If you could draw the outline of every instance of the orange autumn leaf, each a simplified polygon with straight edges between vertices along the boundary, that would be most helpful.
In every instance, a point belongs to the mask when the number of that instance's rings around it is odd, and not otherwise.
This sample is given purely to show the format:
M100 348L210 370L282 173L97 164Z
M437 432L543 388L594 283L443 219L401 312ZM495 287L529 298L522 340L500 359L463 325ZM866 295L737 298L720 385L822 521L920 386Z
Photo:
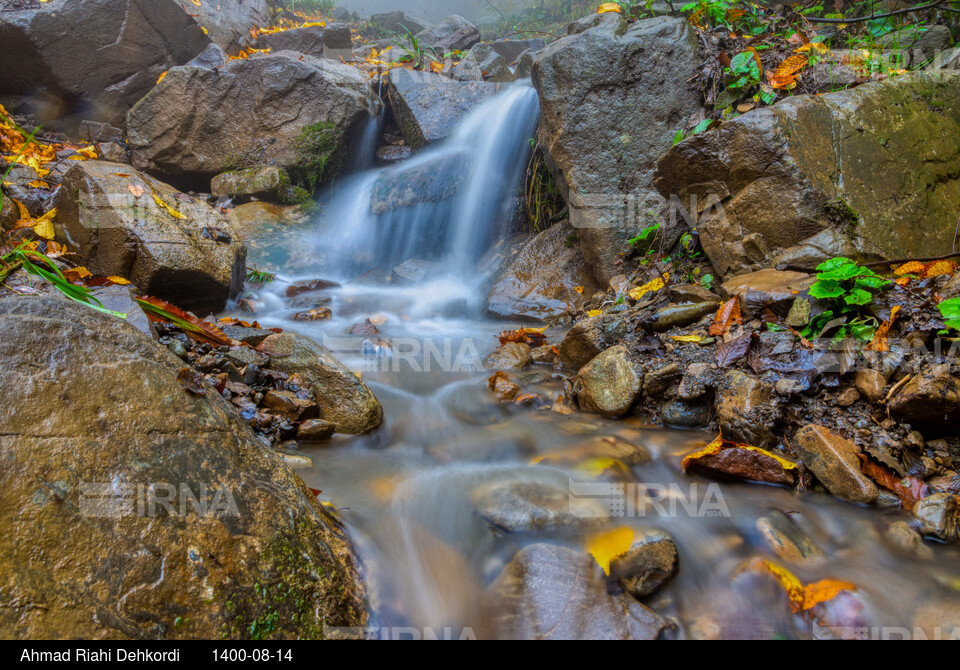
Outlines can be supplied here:
M924 271L924 278L930 278L945 275L952 275L956 274L958 267L957 263L951 260L941 260L932 262L925 266Z
M604 3L599 6L597 12L598 14L611 13L622 13L621 6L617 3Z
M921 261L912 261L898 267L893 273L897 276L902 276L910 274L915 274L922 273L926 267Z
M793 88L796 84L799 73L808 63L807 57L802 55L797 54L789 57L782 62L771 75L768 73L767 79L771 87L778 89Z
M709 332L710 336L721 336L727 333L734 324L741 324L743 323L740 305L738 296L734 296L722 305L716 315L714 322L710 327Z
M233 340L214 325L182 310L170 303L150 296L138 296L136 301L146 314L150 321L164 323L170 323L179 327L189 336L199 342L206 343L216 346L244 346L243 343Z
M72 283L76 283L93 276L91 272L86 267L79 267L68 269L63 271L64 276Z
M546 337L543 332L545 328L538 329L526 328L519 328L521 329L510 331L504 331L498 334L498 338L501 346L510 343L517 343L526 344L533 348L539 347L546 343Z
M861 462L861 471L880 486L894 493L901 501L905 509L909 511L915 507L916 503L930 493L929 486L919 479L910 476L902 477L892 470L872 460L863 453L857 454Z
M889 351L889 346L887 342L887 336L892 327L898 315L901 310L901 306L895 306L891 308L889 320L883 322L877 330L871 342L867 346L865 350L881 352Z
M743 569L755 572L764 571L775 577L787 594L792 611L796 613L807 611L819 604L831 600L843 591L851 591L856 590L856 586L851 583L832 579L826 579L806 585L788 570L770 561L756 557Z

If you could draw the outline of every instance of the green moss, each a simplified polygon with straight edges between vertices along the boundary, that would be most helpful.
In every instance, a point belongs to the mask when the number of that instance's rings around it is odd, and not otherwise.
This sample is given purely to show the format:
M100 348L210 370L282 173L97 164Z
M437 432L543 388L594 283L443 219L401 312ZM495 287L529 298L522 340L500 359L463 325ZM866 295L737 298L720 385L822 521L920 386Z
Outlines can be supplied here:
M342 167L341 143L342 133L333 122L318 122L304 127L294 142L297 161L296 173L298 185L313 193L320 184L337 177Z

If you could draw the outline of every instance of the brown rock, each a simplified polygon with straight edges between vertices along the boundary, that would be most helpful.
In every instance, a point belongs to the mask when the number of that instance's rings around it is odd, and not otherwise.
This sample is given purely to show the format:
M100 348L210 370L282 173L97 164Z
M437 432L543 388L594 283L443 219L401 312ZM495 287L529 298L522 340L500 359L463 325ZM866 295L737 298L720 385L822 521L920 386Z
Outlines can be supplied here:
M483 364L485 368L500 370L519 370L528 367L532 364L531 349L529 345L522 343L510 342L495 350L484 359Z
M628 595L609 596L602 572L591 557L560 546L536 543L521 550L505 568L489 589L487 607L495 618L496 633L498 637L514 639L656 639L667 626L662 619Z
M856 376L855 383L856 387L862 396L872 403L877 403L885 397L886 380L883 374L877 370L869 369L859 370Z
M678 555L676 547L671 537L663 531L650 529L636 532L630 548L623 554L611 560L609 567L611 577L615 579L632 595L637 598L643 598L654 593L676 575L679 569Z
M726 439L762 448L771 448L776 446L780 439L772 430L782 414L778 397L773 386L741 371L734 370L726 373L725 382L718 394L716 409L717 418L723 435Z
M315 418L318 410L316 403L310 400L299 398L293 392L269 390L264 396L262 404L275 413L295 421Z
M938 435L952 435L960 426L960 380L950 374L950 365L946 363L928 367L906 384L890 401L890 412L892 416L931 436Z
M605 314L578 321L567 333L559 347L561 361L565 367L571 370L579 370L604 350L620 341L626 333L627 325L623 317L616 314Z
M625 414L640 395L642 384L642 378L639 374L635 364L629 360L627 349L623 344L607 349L592 360L579 371L581 387L576 399L583 410L597 413L609 418L617 418Z
M111 639L244 638L269 632L252 623L270 621L273 639L322 637L325 626L364 626L368 609L355 560L341 530L331 523L308 488L272 450L264 448L227 400L215 393L189 394L176 379L183 362L124 321L56 297L17 297L0 301L0 372L4 411L0 411L0 524L10 539L0 552L6 604L0 617L0 635L8 639ZM45 352L42 366L22 352L25 331L36 352Z
M879 492L875 484L862 474L856 445L821 426L811 424L800 429L795 436L793 447L805 465L823 484L831 494L850 502L870 504L877 500Z
M319 419L310 419L300 424L297 434L297 439L303 441L325 441L330 439L335 433L335 426L333 423Z

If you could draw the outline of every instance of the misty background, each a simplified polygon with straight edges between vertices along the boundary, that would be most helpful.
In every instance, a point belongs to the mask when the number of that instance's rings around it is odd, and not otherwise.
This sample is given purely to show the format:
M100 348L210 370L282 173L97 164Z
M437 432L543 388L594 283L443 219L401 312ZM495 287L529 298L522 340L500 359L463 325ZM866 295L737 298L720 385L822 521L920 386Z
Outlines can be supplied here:
M495 21L500 10L505 16L524 9L544 0L338 0L338 6L357 12L366 17L374 14L395 11L404 11L406 15L412 18L421 18L431 22L436 22L448 15L458 14L475 23L491 19Z

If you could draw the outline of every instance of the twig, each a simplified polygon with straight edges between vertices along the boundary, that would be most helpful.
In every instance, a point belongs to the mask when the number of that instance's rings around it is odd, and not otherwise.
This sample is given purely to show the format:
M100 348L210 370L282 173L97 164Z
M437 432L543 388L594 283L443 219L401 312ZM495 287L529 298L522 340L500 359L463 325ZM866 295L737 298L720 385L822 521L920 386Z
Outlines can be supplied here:
M927 263L945 260L960 256L960 251L954 251L949 254L935 257L917 258L904 258L872 262L860 266L870 268L894 265L901 265L912 262L916 262ZM817 268L812 268L789 264L780 264L776 266L776 270L787 270L799 272L812 273L818 272ZM960 221L958 221L958 232L960 232Z
M855 23L867 21L899 15L936 7L942 9L940 6L945 0L934 0L934 1L920 5L884 13L867 16L851 18L837 19L813 17L803 17L808 21L812 23L843 24Z
M952 249L955 254L957 250L956 244L957 244L958 235L960 235L960 215L958 217L957 225L955 229L955 235L953 241Z

